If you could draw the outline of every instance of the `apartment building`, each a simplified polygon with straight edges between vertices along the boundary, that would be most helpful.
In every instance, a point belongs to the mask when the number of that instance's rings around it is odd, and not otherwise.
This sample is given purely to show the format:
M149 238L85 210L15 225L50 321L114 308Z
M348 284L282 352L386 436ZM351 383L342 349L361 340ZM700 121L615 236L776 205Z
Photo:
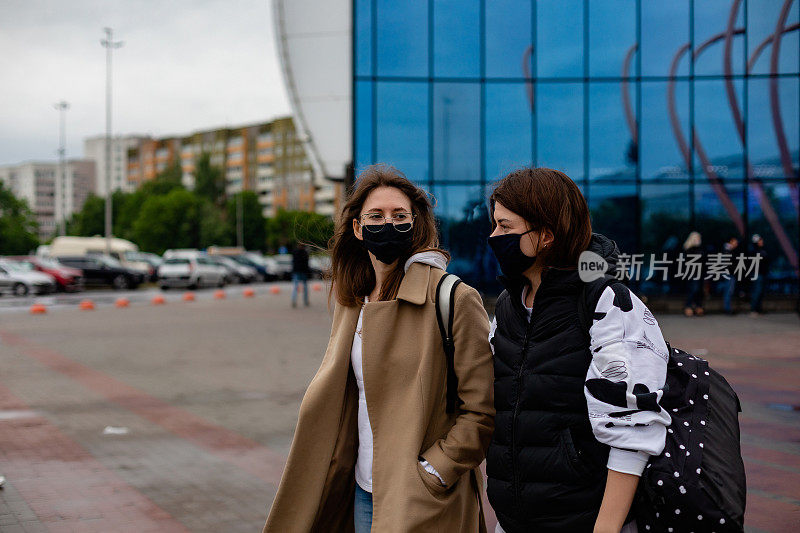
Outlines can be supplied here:
M59 162L49 162L31 161L18 164L0 166L0 180L8 186L16 196L27 201L28 205L34 213L39 226L39 239L46 240L57 234L59 221L68 218L76 212L81 210L88 196L94 192L96 187L95 161L83 159L74 159L66 161L63 180L59 179ZM59 188L63 191L62 196L57 193Z
M111 138L111 164L110 168L111 174L111 191L120 190L127 191L131 190L127 178L127 150L148 141L150 137L138 135L128 135L126 136L116 136ZM105 196L107 188L105 138L104 134L84 139L84 159L95 161L96 177L96 186L94 193L100 196Z

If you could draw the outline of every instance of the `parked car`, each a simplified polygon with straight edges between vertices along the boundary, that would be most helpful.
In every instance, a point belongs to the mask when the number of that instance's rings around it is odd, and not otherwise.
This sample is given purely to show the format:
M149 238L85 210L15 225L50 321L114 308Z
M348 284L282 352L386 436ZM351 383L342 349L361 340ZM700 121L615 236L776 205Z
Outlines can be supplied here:
M244 254L240 254L242 255L228 256L233 260L237 262L238 264L255 269L257 271L259 280L266 281L270 279L270 273L266 264L257 260L255 257Z
M169 249L164 252L162 257L164 260L174 258L195 258L202 255L206 255L204 253L196 249Z
M8 260L0 260L0 293L5 292L9 292L17 296L24 296L30 294L47 294L56 291L56 283L54 278L47 274L33 270L16 262Z
M57 290L68 291L78 291L83 290L84 281L82 271L77 269L68 267L51 258L32 256L11 256L6 258L12 260L31 270L42 272L51 276L55 279L57 286Z
M227 273L226 278L226 283L250 283L258 279L259 275L258 271L252 267L244 265L228 257L222 256L208 256L209 260L225 268Z
M82 270L85 284L90 285L107 285L119 290L134 289L145 281L145 274L139 271L125 267L112 257L94 254L82 256L62 256L57 259L60 263L70 267Z
M223 287L226 283L225 278L227 274L225 267L217 264L207 257L199 256L195 257L173 257L165 260L158 270L159 286L163 291L173 287L185 287L193 289L205 286L212 286Z
M57 258L63 256L73 257L91 255L109 256L120 262L123 267L138 271L146 276L150 275L152 268L147 262L129 260L126 255L127 252L138 252L138 247L128 240L116 238L107 239L100 236L88 237L66 236L59 236L54 239L49 248L49 256Z
M123 253L123 257L127 263L145 264L149 267L148 272L148 281L156 282L158 278L158 274L157 271L159 266L163 263L163 259L156 254L143 252L127 251Z
M312 277L322 279L331 267L331 261L330 256L323 254L315 254L310 256L309 261L309 265Z

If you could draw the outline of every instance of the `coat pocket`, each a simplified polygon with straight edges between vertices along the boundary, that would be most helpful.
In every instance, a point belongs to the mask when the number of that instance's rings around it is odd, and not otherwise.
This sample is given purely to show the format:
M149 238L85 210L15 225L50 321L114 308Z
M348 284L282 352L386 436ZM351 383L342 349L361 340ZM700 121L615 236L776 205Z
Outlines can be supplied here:
M585 462L584 452L576 447L573 440L571 432L568 427L560 431L561 444L565 457L569 464L569 467L575 475L581 478L592 477L595 475Z
M416 464L418 475L429 493L435 497L442 498L452 491L453 487L458 484L458 479L450 486L446 486L442 485L439 479L435 475L428 473L420 463L420 459L418 459Z

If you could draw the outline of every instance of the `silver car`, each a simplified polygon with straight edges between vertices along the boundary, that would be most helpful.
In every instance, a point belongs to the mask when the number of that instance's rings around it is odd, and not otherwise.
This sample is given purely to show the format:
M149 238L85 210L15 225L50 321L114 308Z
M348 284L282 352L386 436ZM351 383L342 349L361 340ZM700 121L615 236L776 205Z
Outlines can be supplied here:
M54 276L33 270L29 267L13 261L4 260L0 260L0 293L9 292L17 296L25 296L29 294L46 294L55 292L56 288L56 282Z
M194 289L206 286L223 287L226 283L227 269L217 264L207 257L198 256L194 257L174 257L166 259L158 269L159 286L163 291L173 287L182 287Z

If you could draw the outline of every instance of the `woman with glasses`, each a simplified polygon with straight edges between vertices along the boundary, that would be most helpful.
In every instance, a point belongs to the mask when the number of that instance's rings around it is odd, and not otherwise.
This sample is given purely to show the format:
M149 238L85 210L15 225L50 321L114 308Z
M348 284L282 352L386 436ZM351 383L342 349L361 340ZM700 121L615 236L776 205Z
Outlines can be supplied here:
M456 348L453 365L457 379L457 407L451 411L446 404L447 362L437 321L435 296L449 257L439 246L430 198L394 168L380 165L364 169L338 220L330 245L332 287L330 296L335 302L331 337L324 358L303 399L288 460L264 532L423 532L485 532L481 501L482 476L478 467L484 458L493 428L493 376L488 319L477 291L461 282L455 292L453 334Z

